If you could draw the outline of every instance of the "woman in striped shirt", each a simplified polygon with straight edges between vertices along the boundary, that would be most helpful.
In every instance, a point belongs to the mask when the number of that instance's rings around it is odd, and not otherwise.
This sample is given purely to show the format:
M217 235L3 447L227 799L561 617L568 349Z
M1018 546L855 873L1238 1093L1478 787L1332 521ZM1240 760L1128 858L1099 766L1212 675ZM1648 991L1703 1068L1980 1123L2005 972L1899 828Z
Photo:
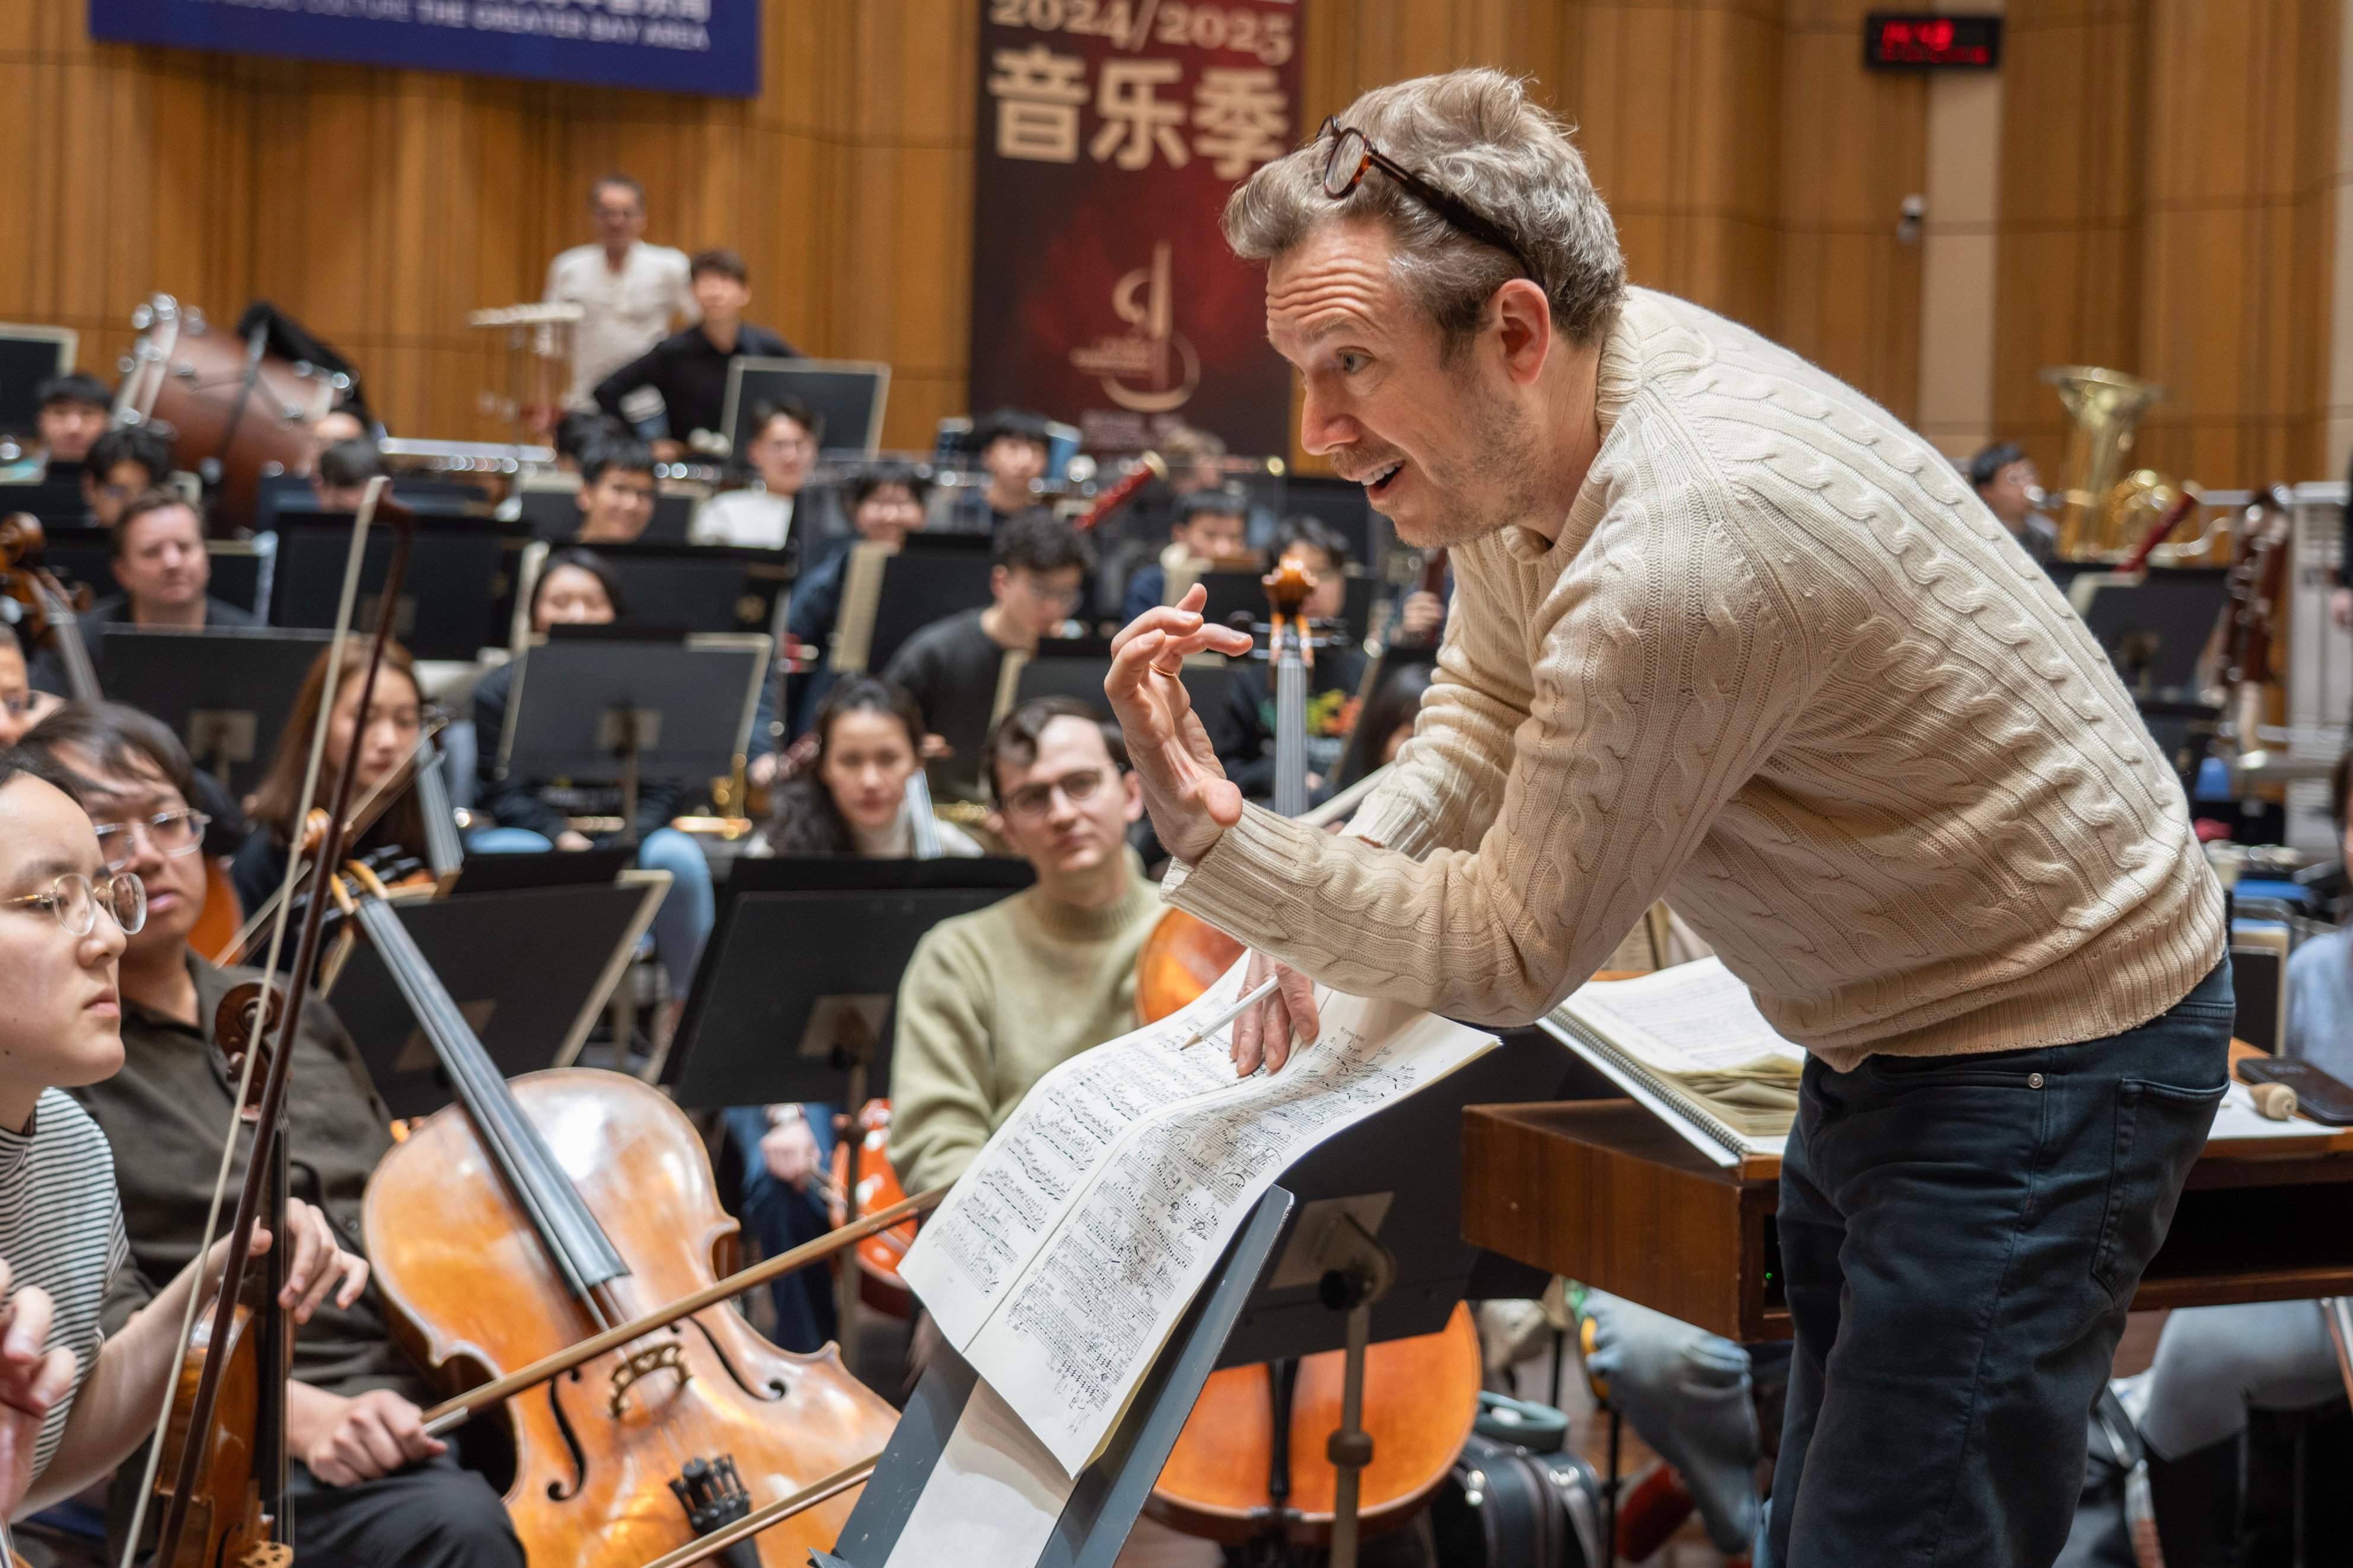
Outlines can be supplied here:
M166 1381L176 1374L175 1339L197 1271L192 1265L111 1340L101 1344L98 1314L110 1278L127 1247L107 1142L62 1089L107 1079L122 1064L116 968L126 933L143 921L144 895L135 878L108 876L93 828L56 765L20 752L0 751L0 1517L12 1517L76 1493L121 1462L152 1430ZM298 1202L288 1213L295 1247L281 1301L302 1321L331 1293L347 1305L365 1285L366 1263L340 1250L323 1216ZM206 1277L217 1275L226 1253L221 1242L206 1258Z

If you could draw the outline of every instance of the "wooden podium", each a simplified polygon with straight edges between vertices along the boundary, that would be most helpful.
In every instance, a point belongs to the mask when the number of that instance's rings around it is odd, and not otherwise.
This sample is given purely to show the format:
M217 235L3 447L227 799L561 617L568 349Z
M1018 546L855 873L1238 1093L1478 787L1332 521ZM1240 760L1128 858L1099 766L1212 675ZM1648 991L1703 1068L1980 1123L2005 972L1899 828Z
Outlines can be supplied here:
M1773 1219L1778 1202L1778 1159L1750 1158L1738 1167L1717 1167L1651 1114L1629 1100L1466 1107L1463 1118L1463 1230L1467 1241L1746 1343L1790 1337ZM2336 1133L2253 1154L2244 1144L2214 1147L2194 1167L2167 1239L2143 1278L2134 1307L2155 1309L2353 1294L2353 1137Z

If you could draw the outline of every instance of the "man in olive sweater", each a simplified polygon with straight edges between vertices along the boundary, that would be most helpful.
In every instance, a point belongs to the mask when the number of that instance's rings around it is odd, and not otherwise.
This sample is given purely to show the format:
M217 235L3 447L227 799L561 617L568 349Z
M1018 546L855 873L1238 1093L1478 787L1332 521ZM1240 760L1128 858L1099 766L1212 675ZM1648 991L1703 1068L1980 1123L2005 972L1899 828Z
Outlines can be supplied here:
M1037 872L1037 884L983 910L943 921L920 942L900 987L891 1089L893 1110L891 1158L911 1193L956 1179L1034 1083L1053 1066L1134 1027L1134 968L1138 950L1164 910L1124 835L1143 809L1121 739L1082 703L1064 698L1023 703L999 721L986 741L980 760L996 804L997 832Z

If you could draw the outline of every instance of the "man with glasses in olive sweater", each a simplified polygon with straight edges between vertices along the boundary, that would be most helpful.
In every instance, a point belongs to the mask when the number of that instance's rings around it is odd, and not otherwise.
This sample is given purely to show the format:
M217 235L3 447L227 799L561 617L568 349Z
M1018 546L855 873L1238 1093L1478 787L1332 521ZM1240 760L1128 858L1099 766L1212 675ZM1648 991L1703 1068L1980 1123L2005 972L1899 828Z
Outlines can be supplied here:
M943 921L920 942L900 985L891 1089L893 1110L891 1158L911 1193L956 1179L1036 1081L1059 1063L1134 1027L1134 968L1138 950L1164 910L1124 835L1142 815L1142 802L1118 733L1076 700L1052 697L1022 704L994 727L981 755L997 807L990 826L1036 870L1037 884L981 910Z

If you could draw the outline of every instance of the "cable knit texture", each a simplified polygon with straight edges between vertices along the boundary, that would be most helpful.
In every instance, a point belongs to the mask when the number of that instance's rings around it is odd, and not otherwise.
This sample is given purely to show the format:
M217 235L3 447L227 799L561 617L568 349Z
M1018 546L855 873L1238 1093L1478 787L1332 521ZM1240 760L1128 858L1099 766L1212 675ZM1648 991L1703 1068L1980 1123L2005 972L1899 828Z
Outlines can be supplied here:
M1750 988L1774 1026L1844 1071L1872 1053L1923 1055L2021 1048L2098 1038L2140 1025L2179 1002L2223 955L2222 897L2196 845L2180 790L2100 648L2047 578L1930 445L1851 388L1757 334L1685 301L1634 289L1604 350L1599 386L1603 445L1556 542L1515 526L1452 552L1458 595L1416 733L1355 827L1388 848L1316 832L1252 807L1198 864L1171 873L1169 899L1336 987L1495 1026L1537 1018L1595 971L1654 898L1666 897Z

